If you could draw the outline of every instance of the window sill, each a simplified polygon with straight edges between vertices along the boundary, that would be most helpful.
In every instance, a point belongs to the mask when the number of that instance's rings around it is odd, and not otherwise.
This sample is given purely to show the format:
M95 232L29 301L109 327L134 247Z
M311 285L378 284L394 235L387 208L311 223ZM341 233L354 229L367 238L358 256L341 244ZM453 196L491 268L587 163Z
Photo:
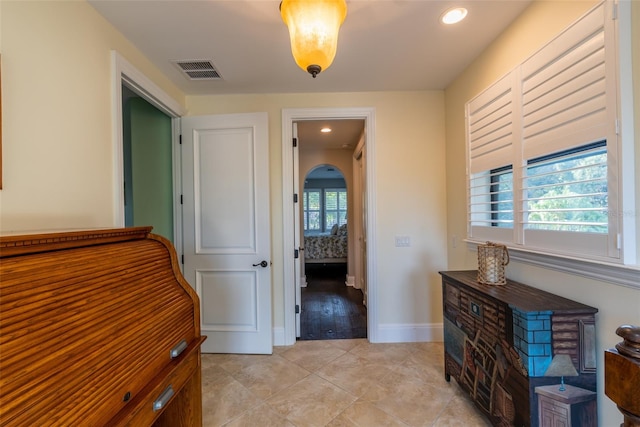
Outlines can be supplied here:
M536 252L524 250L508 246L510 259L519 262L571 274L582 276L587 278L636 289L640 289L640 268L637 266L621 265L609 263L603 263ZM482 243L466 240L468 245L471 250L477 251L477 245Z

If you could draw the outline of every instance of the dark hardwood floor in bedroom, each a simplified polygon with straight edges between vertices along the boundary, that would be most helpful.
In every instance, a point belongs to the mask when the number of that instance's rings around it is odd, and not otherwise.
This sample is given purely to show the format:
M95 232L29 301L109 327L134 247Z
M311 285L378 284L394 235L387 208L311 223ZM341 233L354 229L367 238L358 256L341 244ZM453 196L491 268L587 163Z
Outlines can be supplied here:
M305 270L308 286L301 289L301 333L300 340L317 340L367 338L366 308L363 304L363 292L345 284L346 264L305 264Z

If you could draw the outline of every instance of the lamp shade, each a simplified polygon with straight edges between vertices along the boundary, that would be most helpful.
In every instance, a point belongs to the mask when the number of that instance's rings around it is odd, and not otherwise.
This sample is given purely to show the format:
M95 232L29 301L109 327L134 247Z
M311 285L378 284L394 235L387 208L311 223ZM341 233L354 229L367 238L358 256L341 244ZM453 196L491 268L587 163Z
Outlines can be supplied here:
M566 376L579 376L574 366L570 356L566 354L556 354L553 358L551 363L547 369L544 375L548 377L551 376L559 377Z
M281 15L289 30L292 54L299 67L315 76L320 72L327 69L334 60L336 53L339 29L346 16L347 8L345 0L283 0L280 5Z

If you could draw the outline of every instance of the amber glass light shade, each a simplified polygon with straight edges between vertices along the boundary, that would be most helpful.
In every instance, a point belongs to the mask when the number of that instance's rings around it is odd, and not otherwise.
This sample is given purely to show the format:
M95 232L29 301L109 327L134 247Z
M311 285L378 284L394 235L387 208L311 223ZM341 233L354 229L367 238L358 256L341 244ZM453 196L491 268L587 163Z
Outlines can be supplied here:
M320 72L326 70L334 60L336 53L339 29L346 16L347 8L345 0L283 0L280 5L281 15L289 30L292 54L299 67L315 76Z

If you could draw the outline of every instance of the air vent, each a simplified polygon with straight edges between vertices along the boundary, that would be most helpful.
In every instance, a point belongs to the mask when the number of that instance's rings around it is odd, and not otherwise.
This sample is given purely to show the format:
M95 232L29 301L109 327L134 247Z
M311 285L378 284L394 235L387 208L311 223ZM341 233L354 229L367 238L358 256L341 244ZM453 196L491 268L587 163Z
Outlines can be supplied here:
M186 60L184 61L174 61L177 67L191 80L219 80L223 78L215 68L210 60Z

